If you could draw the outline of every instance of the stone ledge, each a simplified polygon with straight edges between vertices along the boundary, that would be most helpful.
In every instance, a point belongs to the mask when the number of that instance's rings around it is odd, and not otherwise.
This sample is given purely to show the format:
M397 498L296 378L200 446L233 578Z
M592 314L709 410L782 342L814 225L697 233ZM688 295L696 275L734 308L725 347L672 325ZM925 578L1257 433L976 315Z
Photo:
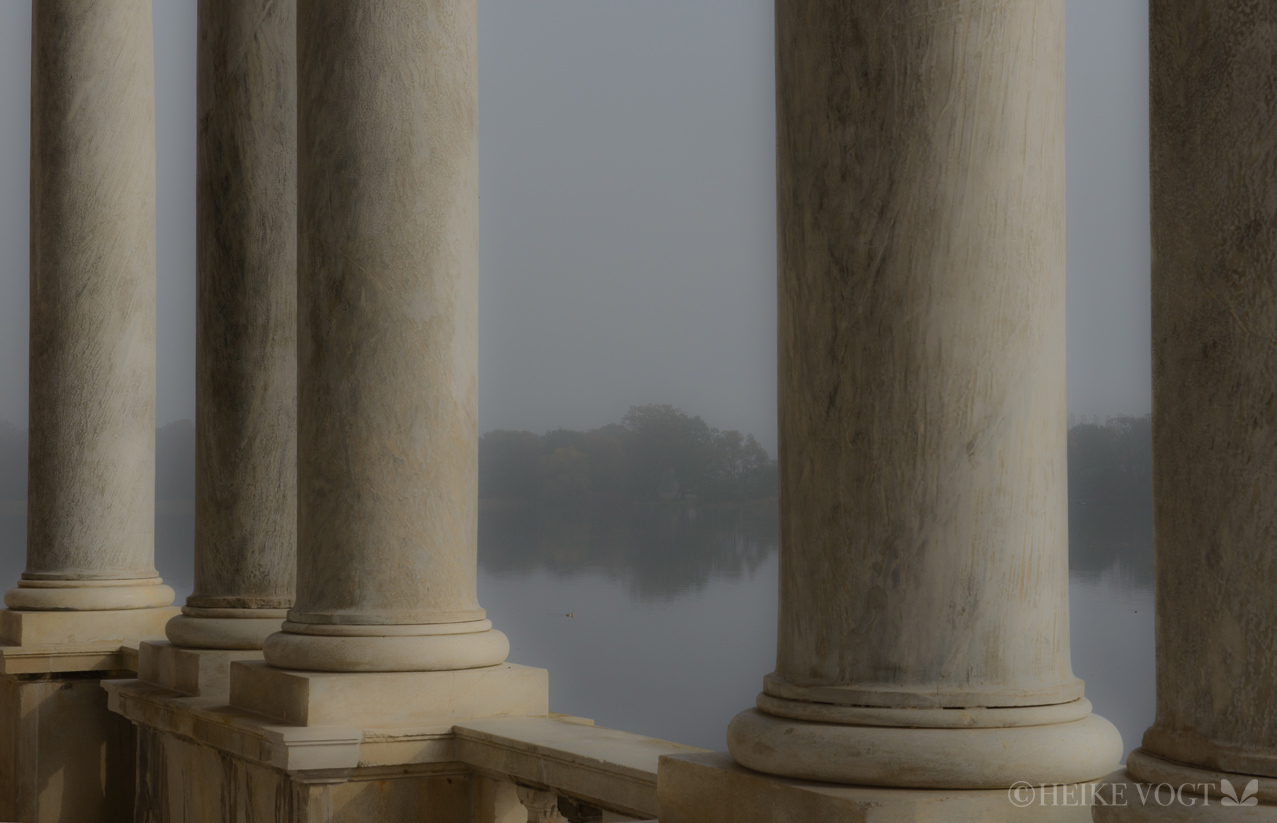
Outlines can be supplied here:
M376 728L409 729L450 733L453 724L477 718L501 715L523 716L548 714L548 671L512 664L454 671L333 673L293 671L275 668L263 662L238 662L231 664L230 685L231 707L296 726L342 725L372 730Z
M481 772L510 778L529 785L552 789L607 810L640 818L658 816L657 779L658 762L663 755L700 753L701 749L596 726L586 719L561 717L494 718L467 722L455 726L458 758Z
M837 820L852 823L1002 823L1008 821L1043 823L1091 823L1090 805L1057 806L1031 801L1022 809L1011 802L1008 790L949 790L893 789L849 786L784 779L750 771L736 764L725 751L700 754L663 756L659 763L660 822L667 823L806 823Z
M0 673L15 676L27 676L79 672L95 672L112 673L138 670L138 642L150 638L163 639L164 624L179 610L167 607L161 608L89 612L41 612L0 609L0 654Z
M174 607L150 608L94 611L27 611L0 609L0 640L9 646L31 647L90 646L119 646L127 642L136 645L140 640L164 640L164 625L181 611Z
M362 737L360 730L347 727L305 728L280 724L225 706L225 699L186 696L160 686L139 680L104 681L110 710L137 724L193 741L244 759L290 771L347 770L360 766Z
M207 746L250 761L270 765L289 772L305 772L306 780L347 779L354 769L366 774L369 769L442 768L459 762L452 726L457 721L428 710L426 722L404 722L395 726L359 726L350 722L305 726L283 722L227 704L225 697L189 696L142 680L104 681L110 709L133 722ZM519 670L514 681L531 682L533 687L513 696L507 705L531 704L545 712L547 678L544 670L512 667ZM422 688L401 693L371 689L368 694L391 702L402 710L396 715L403 719L405 706L412 712L412 702ZM232 668L252 668L260 664L233 663ZM454 710L465 703L461 700L446 704ZM383 680L382 687L399 684Z
M105 644L29 646L0 646L0 674L16 677L63 674L78 672L97 672L108 674L115 672L134 671L126 648L117 641Z

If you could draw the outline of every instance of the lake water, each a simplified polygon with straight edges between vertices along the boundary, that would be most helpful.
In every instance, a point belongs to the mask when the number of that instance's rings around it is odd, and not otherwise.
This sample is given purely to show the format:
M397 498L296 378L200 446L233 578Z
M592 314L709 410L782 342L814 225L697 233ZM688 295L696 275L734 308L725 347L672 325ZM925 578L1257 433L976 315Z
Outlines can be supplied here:
M774 663L777 605L777 520L774 512L725 513L656 508L634 512L486 510L480 520L479 598L495 625L511 638L511 661L549 668L552 710L593 718L598 724L711 749L723 750L726 725L735 713L750 706ZM1137 746L1154 713L1154 656L1151 529L1146 511L1077 508L1070 516L1072 661L1096 710L1118 726L1128 751ZM193 509L188 502L161 503L157 516L157 566L183 602L192 582ZM0 581L16 581L24 565L25 515L17 500L0 504Z

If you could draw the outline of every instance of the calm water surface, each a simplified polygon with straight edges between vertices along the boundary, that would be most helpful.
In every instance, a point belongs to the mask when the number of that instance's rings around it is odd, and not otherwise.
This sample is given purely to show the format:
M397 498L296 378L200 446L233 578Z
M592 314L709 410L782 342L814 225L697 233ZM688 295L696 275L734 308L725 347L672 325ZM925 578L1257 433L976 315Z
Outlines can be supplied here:
M479 598L495 625L511 638L511 661L550 669L552 710L593 718L598 724L713 749L723 749L726 724L737 711L752 705L763 678L774 666L777 604L777 519L771 512L690 512L673 508L626 511L528 511L485 511L480 522ZM1129 752L1154 718L1154 667L1151 528L1145 511L1077 508L1070 517L1072 660L1096 711L1117 724ZM183 601L192 582L193 509L188 502L160 503L157 514L157 565ZM16 581L24 564L25 516L19 501L0 501L0 581Z

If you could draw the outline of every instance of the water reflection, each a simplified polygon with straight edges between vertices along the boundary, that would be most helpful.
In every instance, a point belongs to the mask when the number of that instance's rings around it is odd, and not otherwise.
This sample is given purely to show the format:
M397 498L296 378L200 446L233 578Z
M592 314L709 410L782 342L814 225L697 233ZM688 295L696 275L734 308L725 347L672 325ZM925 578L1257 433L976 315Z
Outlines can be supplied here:
M483 508L479 522L479 558L482 569L495 577L523 576L537 569L558 576L598 574L610 580L625 582L627 595L642 599L660 599L702 593L712 581L733 581L752 575L778 550L778 514L774 501L749 506L716 508L669 505L600 507L520 506Z

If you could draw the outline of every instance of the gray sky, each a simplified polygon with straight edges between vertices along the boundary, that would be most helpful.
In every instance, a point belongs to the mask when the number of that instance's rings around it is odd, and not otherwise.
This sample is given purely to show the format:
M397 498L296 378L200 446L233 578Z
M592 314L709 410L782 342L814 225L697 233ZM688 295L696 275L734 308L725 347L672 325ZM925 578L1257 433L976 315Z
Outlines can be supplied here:
M752 0L480 0L480 428L586 428L617 421L631 403L669 402L718 426L753 432L775 453L775 245L772 2ZM1083 414L1145 413L1149 407L1147 104L1147 4L1136 0L1067 0L1067 79L1069 408ZM158 423L194 417L194 308L195 2L158 0L155 5L158 195ZM30 11L24 0L0 0L0 418L24 426L27 418L27 261Z

